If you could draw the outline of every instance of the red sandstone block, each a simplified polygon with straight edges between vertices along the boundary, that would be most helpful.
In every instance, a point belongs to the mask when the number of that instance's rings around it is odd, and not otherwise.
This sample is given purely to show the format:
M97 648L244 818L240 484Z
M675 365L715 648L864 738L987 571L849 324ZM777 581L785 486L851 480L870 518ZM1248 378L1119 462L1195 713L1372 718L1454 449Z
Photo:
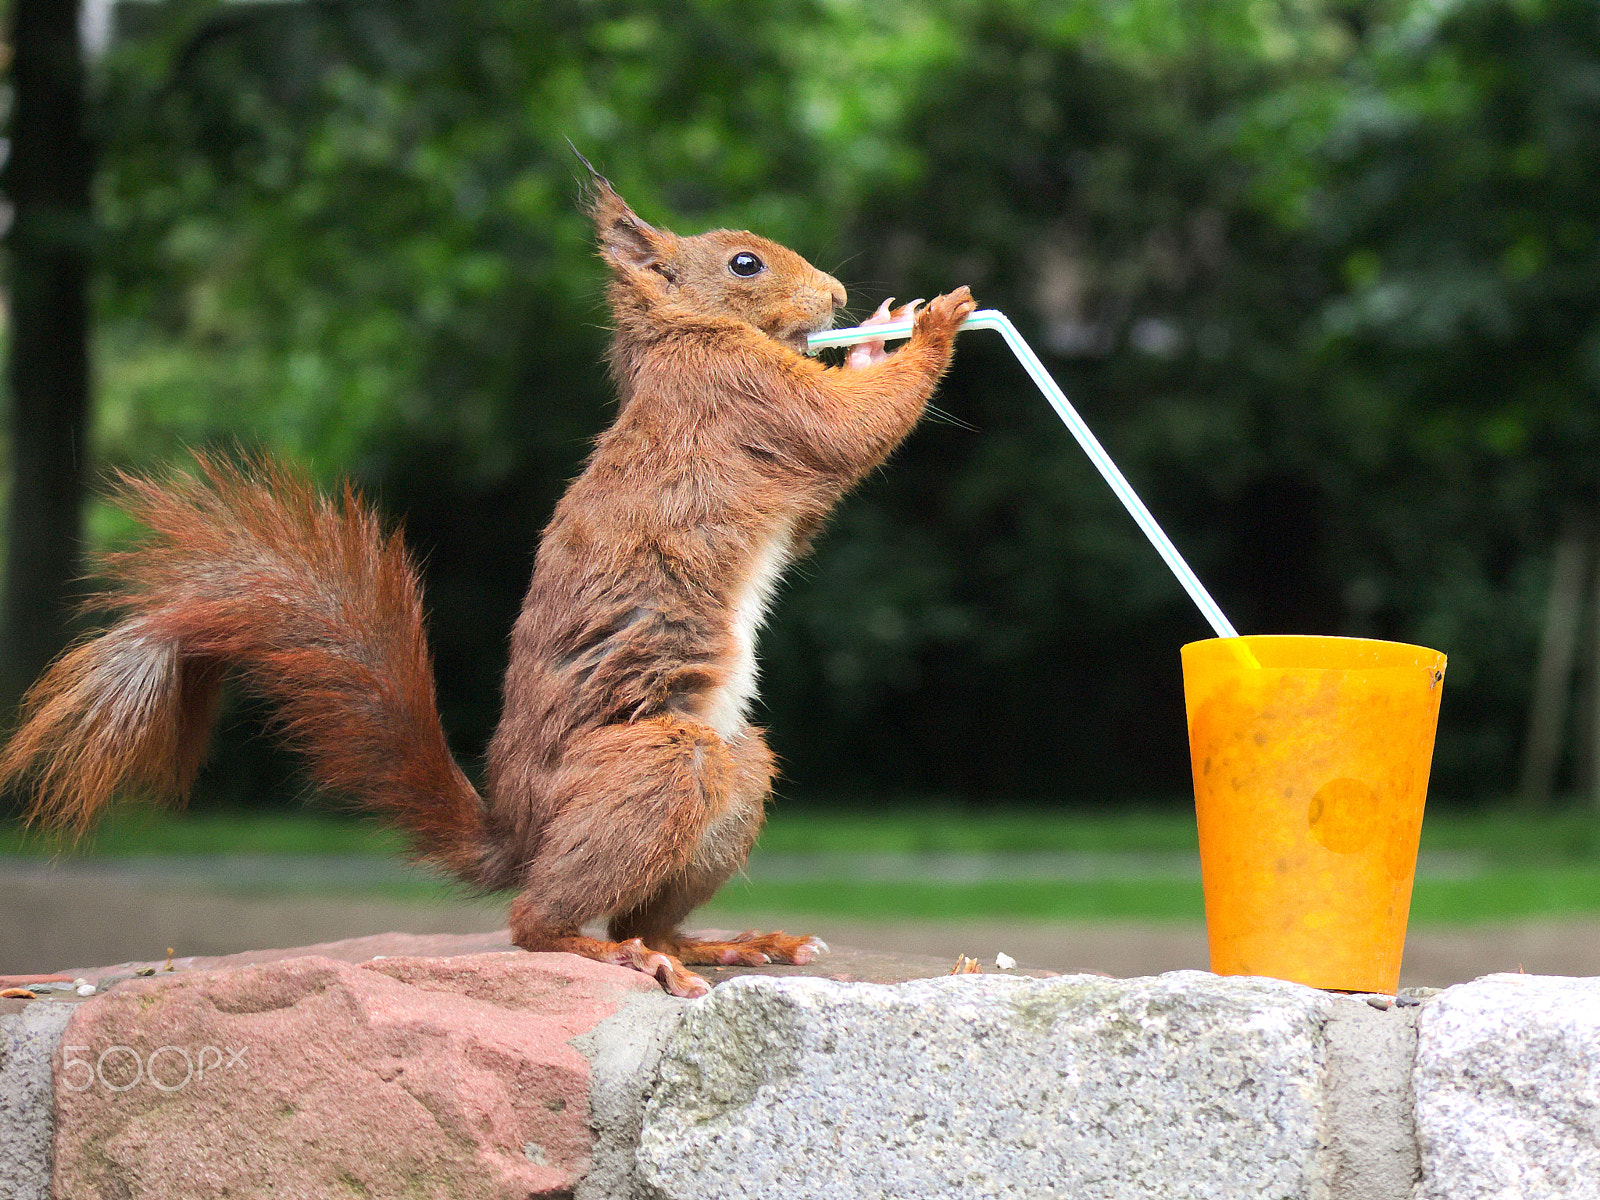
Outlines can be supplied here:
M566 1194L590 1165L589 1064L568 1042L616 1011L630 994L655 992L656 982L633 972L569 956L515 952L443 958L393 957L356 965L314 955L228 969L181 972L125 982L77 1009L56 1059L55 1193L58 1197L317 1198L340 1195L494 1198Z

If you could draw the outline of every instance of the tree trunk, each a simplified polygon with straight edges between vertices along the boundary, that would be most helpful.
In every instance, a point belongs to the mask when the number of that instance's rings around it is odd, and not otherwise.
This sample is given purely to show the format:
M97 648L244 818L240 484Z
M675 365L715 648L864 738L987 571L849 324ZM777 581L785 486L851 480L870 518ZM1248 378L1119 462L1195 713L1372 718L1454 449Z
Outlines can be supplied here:
M1586 763L1585 780L1590 804L1600 811L1600 523L1596 524L1591 543L1593 557L1593 574L1591 584L1589 646L1590 650L1587 725L1587 744L1583 747Z
M1585 567L1589 537L1587 529L1576 521L1570 522L1555 546L1545 621L1535 676L1519 792L1522 804L1529 808L1546 808L1552 794L1568 719L1572 675L1576 653L1586 572Z
M89 395L89 287L93 234L91 202L92 153L85 122L85 73L79 37L77 0L17 0L13 8L14 88L10 154L2 184L15 213L9 234L11 315L8 373L11 394L12 484L7 525L7 560L0 614L0 704L9 715L24 689L68 641L78 581Z

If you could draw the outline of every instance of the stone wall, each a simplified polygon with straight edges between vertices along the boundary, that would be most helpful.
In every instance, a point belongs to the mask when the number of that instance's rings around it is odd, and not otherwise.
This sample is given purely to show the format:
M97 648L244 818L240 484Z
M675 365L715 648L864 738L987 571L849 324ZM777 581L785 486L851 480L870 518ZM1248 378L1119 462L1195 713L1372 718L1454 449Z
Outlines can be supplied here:
M0 1018L0 1197L366 1197L831 1197L1313 1198L1320 1200L1600 1198L1600 980L1498 974L1427 997L1348 998L1276 981L1183 972L1123 981L1089 976L958 975L877 984L788 973L732 977L702 1001L675 1001L635 974L564 956L488 951L452 956L374 955L370 938L255 963L184 964L146 977L107 971L91 999L31 1001ZM824 969L849 977L849 955Z

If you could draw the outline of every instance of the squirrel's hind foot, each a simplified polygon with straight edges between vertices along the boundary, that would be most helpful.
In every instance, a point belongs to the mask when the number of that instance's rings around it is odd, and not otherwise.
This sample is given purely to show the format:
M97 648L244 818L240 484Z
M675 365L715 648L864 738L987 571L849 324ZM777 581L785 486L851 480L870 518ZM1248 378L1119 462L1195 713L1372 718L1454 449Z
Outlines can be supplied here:
M790 935L780 932L764 933L748 930L735 936L720 940L680 936L675 941L677 956L686 963L730 966L737 965L753 966L774 963L804 965L810 963L817 954L828 951L827 943L816 937Z
M596 955L600 961L609 962L654 976L667 992L679 997L696 998L709 994L711 986L706 980L685 968L683 962L668 953L651 950L637 937L620 943L596 942L597 947L606 948L601 955Z
M637 937L618 942L601 940L578 934L553 934L514 930L513 942L523 949L531 951L571 953L600 962L624 967L655 978L670 995L696 999L709 993L710 985L706 980L686 969L680 959L668 953L649 948Z

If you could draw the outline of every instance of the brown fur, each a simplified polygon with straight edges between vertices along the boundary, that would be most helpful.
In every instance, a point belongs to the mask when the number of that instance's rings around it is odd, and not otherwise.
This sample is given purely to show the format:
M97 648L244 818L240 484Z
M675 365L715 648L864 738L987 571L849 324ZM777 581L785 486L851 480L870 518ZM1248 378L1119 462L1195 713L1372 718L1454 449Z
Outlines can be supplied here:
M754 683L753 640L771 586L841 497L912 430L949 359L955 332L974 304L962 288L918 313L913 338L892 356L873 346L833 369L798 352L846 300L841 286L788 249L749 233L720 230L684 239L644 223L598 174L589 193L615 324L610 356L621 411L549 521L512 643L501 722L490 747L486 795L480 799L450 756L437 716L416 573L403 547L348 490L338 504L319 497L301 476L266 462L238 469L201 459L201 478L121 479L119 502L155 534L147 544L104 563L120 622L62 657L31 691L25 722L0 757L0 786L31 776L40 820L82 831L121 788L181 796L198 771L226 670L274 702L285 735L306 753L316 782L380 812L412 834L416 854L486 889L519 888L510 912L514 942L530 950L566 950L644 970L681 995L706 990L682 962L807 961L820 943L776 933L709 942L680 935L678 924L741 866L763 822L774 766L761 732L743 721ZM745 279L729 268L737 253L755 254L766 268ZM582 924L609 915L611 942L581 936Z

